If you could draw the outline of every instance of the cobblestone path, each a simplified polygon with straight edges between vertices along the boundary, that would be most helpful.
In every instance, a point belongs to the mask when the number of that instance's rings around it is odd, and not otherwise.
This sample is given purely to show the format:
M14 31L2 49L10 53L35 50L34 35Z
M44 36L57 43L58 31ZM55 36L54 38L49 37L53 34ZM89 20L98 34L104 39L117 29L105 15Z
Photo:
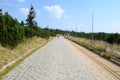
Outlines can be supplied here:
M74 46L71 45L68 41L61 37L57 38L56 38L51 41L46 45L37 51L32 55L26 59L20 64L17 66L1 79L2 80L115 80L110 74L97 64L88 58L83 52L76 50Z

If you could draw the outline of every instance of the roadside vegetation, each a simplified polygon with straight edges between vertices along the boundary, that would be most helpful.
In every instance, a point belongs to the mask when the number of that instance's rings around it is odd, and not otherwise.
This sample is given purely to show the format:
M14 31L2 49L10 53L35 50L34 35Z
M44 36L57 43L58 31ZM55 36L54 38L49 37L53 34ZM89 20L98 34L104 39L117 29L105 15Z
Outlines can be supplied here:
M69 36L69 38L67 38L78 44L90 50L103 57L109 60L114 62L115 63L120 65L120 54L119 53L115 53L120 51L117 50L120 48L120 46L116 44L111 44L102 40L96 40L92 41L89 39L84 38L76 37Z
M47 28L43 29L38 26L37 27L37 23L34 19L36 14L33 6L31 6L30 9L28 16L26 20L26 23L22 22L24 21L18 22L18 20L13 18L8 12L3 13L1 8L0 11L0 77L1 77L11 70L13 68L22 61L34 51L42 46L46 43L51 39L53 39L49 36L54 36L51 31L51 33L50 33ZM7 65L10 64L12 65Z
M106 33L104 32L92 33L79 32L75 32L74 31L70 32L71 36L84 38L89 39L91 39L93 34L93 38L95 40L100 40L105 41L111 44L115 44L119 45L120 43L120 34L118 33Z
M47 31L44 30L37 26L37 22L34 20L36 15L33 5L32 7L31 5L30 10L28 16L26 20L26 23L23 22L23 20L20 24L17 19L13 19L12 17L8 12L2 13L2 11L1 9L0 16L0 42L3 47L8 47L13 48L15 47L25 39L31 38L35 36L44 38L48 39L50 36Z
M21 56L22 56L27 53L29 53L33 50L47 41L46 39L42 38L32 37L34 38L27 39L22 42L19 44L13 49L7 48L0 46L0 68L3 68L1 67L12 61L20 57Z
M35 51L41 47L48 42L48 40L43 38L33 37L34 38L30 38L25 40L19 44L13 49L2 47L0 44L0 78L10 71L12 69L21 62L27 57L29 56ZM49 40L51 39L53 38L49 38ZM8 65L9 64L11 65Z

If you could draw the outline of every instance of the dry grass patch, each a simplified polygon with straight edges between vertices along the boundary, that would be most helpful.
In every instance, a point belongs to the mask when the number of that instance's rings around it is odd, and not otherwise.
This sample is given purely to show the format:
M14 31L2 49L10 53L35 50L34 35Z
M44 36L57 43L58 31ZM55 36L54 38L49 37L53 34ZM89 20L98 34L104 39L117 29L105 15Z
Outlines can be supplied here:
M16 47L13 49L7 48L3 48L5 47L0 46L0 68L1 68L5 65L12 61L13 61L18 58L26 54L27 53L29 53L36 48L41 45L45 43L47 40L42 38L32 37L34 38L27 39L25 40Z
M6 49L2 51L7 53L4 54L6 55L2 54L4 55L5 59L4 57L3 59L1 58L2 61L1 62L3 61L8 63L2 63L2 65L4 69L0 69L1 70L3 71L0 71L0 79L5 75L17 65L23 61L25 59L31 55L37 50L44 45L49 41L53 39L55 37L51 37L48 39L46 39L34 37L34 38L29 39L25 40L15 48L11 50L12 49L0 47L1 49L3 49L1 48ZM8 58L6 57L5 56L6 56L10 54L11 55L11 59L9 56ZM6 66L6 64L8 64L9 63L13 63L11 64ZM5 51L9 51L7 52ZM9 61L6 61L7 60Z
M97 53L104 56L107 58L113 58L114 57L120 59L120 55L114 52L117 51L119 52L120 50L120 45L113 44L113 45L110 44L104 41L99 40L95 40L94 39L93 44L90 39L87 39L75 37L70 36L69 39L87 48L91 50L96 51L96 50L100 52L101 53Z

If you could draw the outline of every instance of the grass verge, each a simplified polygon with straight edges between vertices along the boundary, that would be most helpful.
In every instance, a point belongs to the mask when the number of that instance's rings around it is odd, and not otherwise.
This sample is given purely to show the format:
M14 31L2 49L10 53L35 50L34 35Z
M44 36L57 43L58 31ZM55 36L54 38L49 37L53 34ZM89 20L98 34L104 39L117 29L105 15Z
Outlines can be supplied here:
M27 54L24 55L23 53L21 53L22 55L21 56L22 56L21 58L16 61L12 65L9 66L6 69L0 72L0 80L5 75L11 70L16 67L14 67L21 63L24 60L31 55L40 48L45 45L45 44L48 43L52 38L49 39L47 41L46 39L40 39L40 40L42 40L42 42L40 42L39 46L33 48L33 50L29 51ZM22 45L21 44L17 46L20 46L23 47L23 44L26 45L26 42L28 43L29 42L29 40L26 40L25 42L22 43ZM34 42L34 40L36 41L37 40L39 41L39 39L35 37L35 39L33 39L33 42ZM18 48L18 47L15 47ZM27 52L28 50L26 51ZM30 45L30 43L29 44ZM32 41L31 42L32 42ZM25 44L24 43L25 43ZM33 45L33 44L32 44ZM38 45L38 44L37 45ZM25 47L25 46L24 46ZM32 47L31 47L32 48ZM16 50L16 49L15 50ZM17 49L18 50L18 49ZM21 51L21 50L20 50ZM24 52L25 53L25 52ZM22 55L23 55L23 56ZM18 58L18 57L17 58Z
M68 39L86 48L89 50L90 50L102 57L110 61L119 66L120 66L120 56L119 55L114 53L115 52L106 52L105 47L103 47L104 45L101 40L99 43L99 41L95 42L100 44L91 45L91 41L90 40L86 40L86 42L84 41L80 38L78 38L70 36Z

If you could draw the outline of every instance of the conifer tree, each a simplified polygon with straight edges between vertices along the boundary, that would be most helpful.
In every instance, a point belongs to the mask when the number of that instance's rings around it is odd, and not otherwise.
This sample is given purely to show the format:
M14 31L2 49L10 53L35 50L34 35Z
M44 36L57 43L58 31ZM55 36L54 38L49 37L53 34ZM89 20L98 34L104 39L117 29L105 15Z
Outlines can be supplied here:
M33 19L35 19L36 13L33 6L31 5L28 16L26 20L27 24L27 26L32 27L36 26L37 24L37 22Z
M21 21L20 25L23 26L24 26L24 21Z
M16 20L18 19L13 19L11 15L7 14L9 13L7 12L6 11L4 15L0 15L0 44L1 42L2 46L6 47L4 46L10 46L14 47L15 46L23 40L24 36L24 31L23 27L21 27L18 21Z

